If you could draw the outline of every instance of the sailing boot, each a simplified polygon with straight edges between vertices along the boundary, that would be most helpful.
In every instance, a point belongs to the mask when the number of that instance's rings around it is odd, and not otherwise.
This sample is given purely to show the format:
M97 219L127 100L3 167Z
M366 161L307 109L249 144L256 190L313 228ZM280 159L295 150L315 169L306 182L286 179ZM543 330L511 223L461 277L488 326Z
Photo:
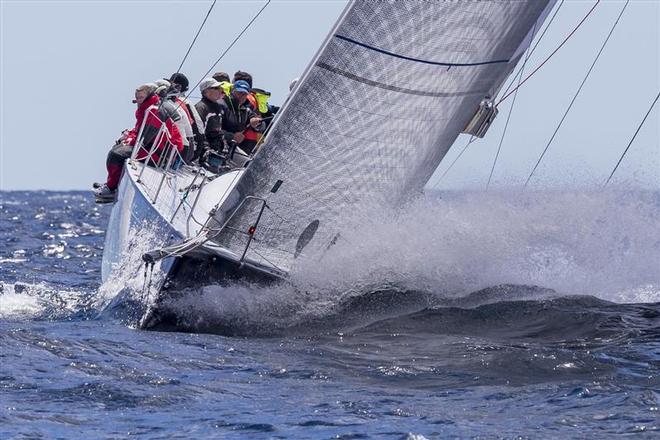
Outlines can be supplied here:
M110 190L106 184L104 184L93 191L96 199L96 203L111 203L115 202L116 198L116 190Z

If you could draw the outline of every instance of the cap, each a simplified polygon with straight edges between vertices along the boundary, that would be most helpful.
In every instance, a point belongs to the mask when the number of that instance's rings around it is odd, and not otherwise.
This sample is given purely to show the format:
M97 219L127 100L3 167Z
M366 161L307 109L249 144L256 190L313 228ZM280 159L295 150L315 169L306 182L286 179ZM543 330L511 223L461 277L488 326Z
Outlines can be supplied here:
M239 81L234 82L234 90L237 92L249 93L250 89L249 85L246 81L242 80L237 80Z
M215 79L213 78L206 78L201 81L199 86L200 92L204 92L206 90L210 88L219 88L222 84Z
M153 94L158 87L155 83L146 83L141 85L136 88L136 91L142 91L148 94Z

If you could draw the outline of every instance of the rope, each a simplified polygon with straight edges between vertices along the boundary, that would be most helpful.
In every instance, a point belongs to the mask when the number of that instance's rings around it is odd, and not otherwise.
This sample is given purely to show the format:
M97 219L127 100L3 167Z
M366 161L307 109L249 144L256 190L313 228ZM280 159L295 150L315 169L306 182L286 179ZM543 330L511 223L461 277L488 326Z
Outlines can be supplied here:
M557 53L562 46L566 43L581 26L591 14L598 5L601 0L596 0L596 2L593 6L582 19L577 25L568 35L556 49L538 66L515 88L505 95L496 105L498 106L506 99L516 90L520 87L544 65L545 65L548 60Z
M247 24L242 30L222 53L219 57L211 66L198 82L194 86L190 88L190 92L186 95L185 99L187 99L202 81L215 67L223 58L235 44L250 27L256 20L271 2L273 0L267 0L267 1L251 20Z
M201 78L180 101L176 106L174 110L175 112L178 111L182 104L191 96L193 92L199 85L203 80L215 67L235 44L248 29L264 10L270 4L271 0L267 0L266 4L265 4L235 38L219 57ZM204 21L205 22L215 2L215 0L207 15ZM159 105L159 110L162 103L162 99ZM198 35L201 30L201 26L198 32ZM195 39L198 37L196 35ZM185 62L185 56L184 59Z
M545 28L540 35L537 40L530 52L528 57L532 55L545 35L551 25L555 19L565 0L562 0L557 7L554 12L552 16L548 22ZM512 76L512 80L505 90L502 94L507 94L510 89L513 85L515 81L515 78L519 77L522 78L522 73L524 69L524 63L519 70ZM520 85L520 79L518 83Z
M211 13L217 1L218 0L214 0L209 9L194 38L191 43L176 72L179 73L191 51L199 35Z
M524 187L527 187L533 175L549 148L556 136L566 117L570 111L577 98L586 82L609 40L620 20L620 19L629 3L631 0L627 0L616 19L599 50L595 58L566 110L563 115L560 121L540 156L525 182Z
M625 156L636 137L652 110L655 105L660 97L660 91L656 96L654 100L646 114L642 120L634 134L618 161L616 165L610 174L603 186L604 187L609 183Z
M517 86L514 94L512 103L510 107L502 134L500 139L495 157L491 168L486 187L487 190L491 182L494 171L501 149L507 130L510 120L517 96L518 90ZM522 75L525 67L533 51L528 48L526 56L518 74L518 87L522 79ZM545 33L544 31L534 47L535 48L538 43ZM552 18L556 17L556 11ZM548 30L549 25L545 30ZM514 84L512 80L511 85ZM559 6L560 8L563 1ZM557 12L559 9L557 7Z
M458 155L440 177L433 186L434 190L436 188L442 180L452 168L454 165L460 158L472 142L474 142L477 138L473 135L466 144Z
M515 81L515 78L518 78L518 83L515 92L521 84L522 75L525 65L538 46L550 27L564 3L564 0L562 0L558 6L534 45L528 52L523 64L517 73L512 76L512 80L503 93L507 94L509 90ZM450 170L466 150L471 143L477 139L475 137L471 137L469 141L450 165L436 182L433 187L435 189ZM497 154L492 168L490 174L487 186L487 189L490 183L495 165L500 152L501 145L505 135L515 100L515 94L513 102L509 112L502 137L499 144Z
M207 20L217 1L218 0L214 0L207 13L203 21L198 29L196 34L188 48L188 49L175 73L179 73L186 60L190 53L199 35ZM167 98L161 99L158 105L158 111L160 111L164 102ZM178 112L178 111L181 106L180 102L175 108L174 112Z

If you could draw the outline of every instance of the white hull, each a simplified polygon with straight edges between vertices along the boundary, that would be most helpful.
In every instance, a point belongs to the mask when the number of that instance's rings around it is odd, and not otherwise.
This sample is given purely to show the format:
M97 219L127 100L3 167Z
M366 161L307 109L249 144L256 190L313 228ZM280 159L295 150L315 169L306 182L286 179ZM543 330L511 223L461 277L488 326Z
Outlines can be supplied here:
M146 288L147 281L143 281L144 265L142 255L149 251L172 245L208 232L204 227L211 213L216 206L226 201L244 169L239 169L217 176L187 166L166 173L163 169L142 166L140 162L129 160L125 167L116 202L112 209L106 234L102 266L103 291L107 303L114 307L124 300L126 286L132 285L134 291ZM137 314L143 317L140 321L154 325L153 314L154 305L161 299L163 287L176 281L178 274L188 277L180 283L186 286L196 283L223 283L229 278L238 278L243 272L252 279L255 273L260 273L268 280L272 274L265 268L256 267L249 261L240 261L242 256L206 242L195 249L194 258L166 257L159 261L148 275L147 301L144 292L139 293L145 308ZM132 292L133 299L138 296L138 292ZM199 271L203 266L204 274Z

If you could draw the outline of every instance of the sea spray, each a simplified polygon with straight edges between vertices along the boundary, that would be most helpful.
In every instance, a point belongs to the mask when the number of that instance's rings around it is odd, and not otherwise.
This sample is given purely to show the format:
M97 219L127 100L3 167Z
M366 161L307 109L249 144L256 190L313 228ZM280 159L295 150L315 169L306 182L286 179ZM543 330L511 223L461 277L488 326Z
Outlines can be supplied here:
M163 246L169 237L162 234L151 225L145 222L132 228L128 235L128 242L119 259L119 263L113 267L107 280L100 286L95 301L95 307L104 313L108 313L118 317L130 325L138 325L140 320L155 302L158 296L158 292L164 281L164 275L160 270L161 261L155 263L154 267L146 267L142 259L143 254L155 248Z
M660 300L660 197L654 192L546 191L524 191L512 189L486 192L431 193L412 202L401 210L374 217L370 224L361 222L357 228L342 231L342 239L319 260L310 258L295 269L291 281L300 285L323 286L332 285L334 290L344 290L350 286L389 282L406 289L431 291L443 296L461 296L482 288L502 284L538 285L568 294L591 294L608 301L627 302L652 302Z
M432 193L413 201L403 209L372 216L370 224L362 219L358 227L342 231L340 240L323 255L308 255L301 260L286 282L266 287L247 285L224 286L212 285L186 292L167 302L167 306L180 315L185 328L202 329L220 325L255 332L300 326L348 314L347 305L364 305L363 296L394 295L397 301L381 300L397 310L382 309L374 317L379 318L398 311L448 305L473 306L496 301L551 298L563 295L592 295L602 300L625 303L660 301L660 204L658 195L650 192L515 191Z

